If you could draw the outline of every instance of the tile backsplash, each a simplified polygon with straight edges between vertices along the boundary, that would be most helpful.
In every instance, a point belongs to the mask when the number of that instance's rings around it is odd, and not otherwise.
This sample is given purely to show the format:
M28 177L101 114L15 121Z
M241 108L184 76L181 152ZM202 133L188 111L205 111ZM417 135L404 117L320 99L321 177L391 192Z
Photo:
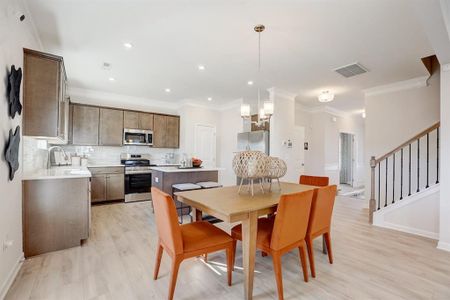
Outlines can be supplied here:
M150 159L152 164L178 163L179 160L178 149L166 149L152 148L144 146L125 146L121 147L103 146L86 146L62 145L64 150L72 155L86 155L88 159L88 164L116 164L120 163L120 156L122 153L137 154L141 154ZM23 143L23 162L24 172L32 172L38 169L45 168L47 161L47 150L38 148L38 140L24 136ZM168 154L173 154L173 159L168 158Z

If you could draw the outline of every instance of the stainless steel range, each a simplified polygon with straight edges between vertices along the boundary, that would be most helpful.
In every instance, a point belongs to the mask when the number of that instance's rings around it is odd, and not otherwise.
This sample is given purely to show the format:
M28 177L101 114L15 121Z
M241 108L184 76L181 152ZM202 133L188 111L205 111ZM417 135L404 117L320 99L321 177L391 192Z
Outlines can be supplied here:
M151 195L150 191L152 180L152 174L150 160L145 158L141 155L135 154L121 154L121 164L125 165L125 202L142 201L146 201L151 200Z

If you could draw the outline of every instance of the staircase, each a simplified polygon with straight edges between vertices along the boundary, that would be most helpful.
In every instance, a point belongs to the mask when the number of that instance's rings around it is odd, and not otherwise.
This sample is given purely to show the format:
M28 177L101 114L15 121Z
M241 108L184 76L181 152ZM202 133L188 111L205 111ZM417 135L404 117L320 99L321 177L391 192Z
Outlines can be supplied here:
M371 172L371 189L369 207L369 223L376 225L401 230L403 225L385 225L389 222L384 222L384 218L387 213L392 214L394 211L399 210L395 214L402 219L410 218L409 223L420 222L416 216L412 217L412 205L417 206L413 209L416 211L424 208L427 204L421 203L429 198L434 200L428 200L434 202L428 206L435 206L438 202L439 194L439 135L440 123L438 122L410 139L386 154L378 158L372 157L370 162ZM430 234L421 234L420 229L416 232L411 232L421 235L430 236ZM402 217L400 209L405 210ZM405 206L410 206L409 211L406 210Z

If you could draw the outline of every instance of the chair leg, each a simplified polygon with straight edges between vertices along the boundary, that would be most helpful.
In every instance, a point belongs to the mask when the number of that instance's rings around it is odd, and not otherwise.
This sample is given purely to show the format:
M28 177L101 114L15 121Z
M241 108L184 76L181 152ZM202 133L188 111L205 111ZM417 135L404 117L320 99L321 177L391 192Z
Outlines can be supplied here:
M304 280L306 282L308 282L308 272L307 267L306 250L306 243L305 243L299 247L299 252L303 274Z
M170 278L169 286L169 290L168 299L171 300L173 299L177 278L179 267L182 261L182 257L176 256L172 258L172 264Z
M228 286L231 286L232 284L232 272L234 267L233 266L234 260L233 256L234 254L233 245L230 246L230 247L226 249L227 267L227 272Z
M328 232L324 234L325 240L326 245L329 259L330 264L333 264L333 257L331 243L331 239L330 232Z
M311 238L306 238L306 241L309 258L311 274L311 275L314 279L316 277L315 270L315 265L313 247L313 242Z
M208 255L206 252L204 255L204 261L207 262L208 262Z
M277 285L278 295L278 299L280 300L284 299L283 292L282 275L281 256L277 253L273 253L272 256L274 268L274 271Z
M237 240L234 239L233 242L233 256L232 267L232 271L234 271L234 270L236 255Z
M266 257L269 255L265 252L263 250L261 254L263 256L261 257Z
M159 242L158 245L156 257L154 271L154 275L153 279L156 280L158 276L160 266L163 253L163 248L161 244Z

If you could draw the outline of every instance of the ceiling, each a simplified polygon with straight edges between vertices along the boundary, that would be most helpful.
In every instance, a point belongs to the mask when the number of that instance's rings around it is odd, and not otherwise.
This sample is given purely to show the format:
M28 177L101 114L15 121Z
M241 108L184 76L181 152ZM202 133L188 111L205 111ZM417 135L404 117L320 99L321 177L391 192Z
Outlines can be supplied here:
M169 102L188 100L207 103L207 97L212 97L211 105L221 105L239 98L250 100L255 98L258 84L263 88L276 87L297 95L297 100L307 105L318 105L317 96L321 90L328 89L337 94L330 106L346 111L362 109L364 105L362 89L425 75L426 71L420 61L421 57L433 54L432 49L408 0L299 0L295 1L277 0L249 0L245 1L217 0L150 0L27 0L27 5L46 51L64 56L70 86ZM371 72L352 78L343 78L332 69L358 61ZM262 73L257 77L257 36L252 27L261 22L267 27L262 34ZM109 71L102 68L103 62L109 62L112 67ZM132 43L133 49L125 49L124 42ZM204 71L197 70L200 64L206 66ZM246 84L249 80L255 80L253 87ZM170 87L170 94L164 91Z

